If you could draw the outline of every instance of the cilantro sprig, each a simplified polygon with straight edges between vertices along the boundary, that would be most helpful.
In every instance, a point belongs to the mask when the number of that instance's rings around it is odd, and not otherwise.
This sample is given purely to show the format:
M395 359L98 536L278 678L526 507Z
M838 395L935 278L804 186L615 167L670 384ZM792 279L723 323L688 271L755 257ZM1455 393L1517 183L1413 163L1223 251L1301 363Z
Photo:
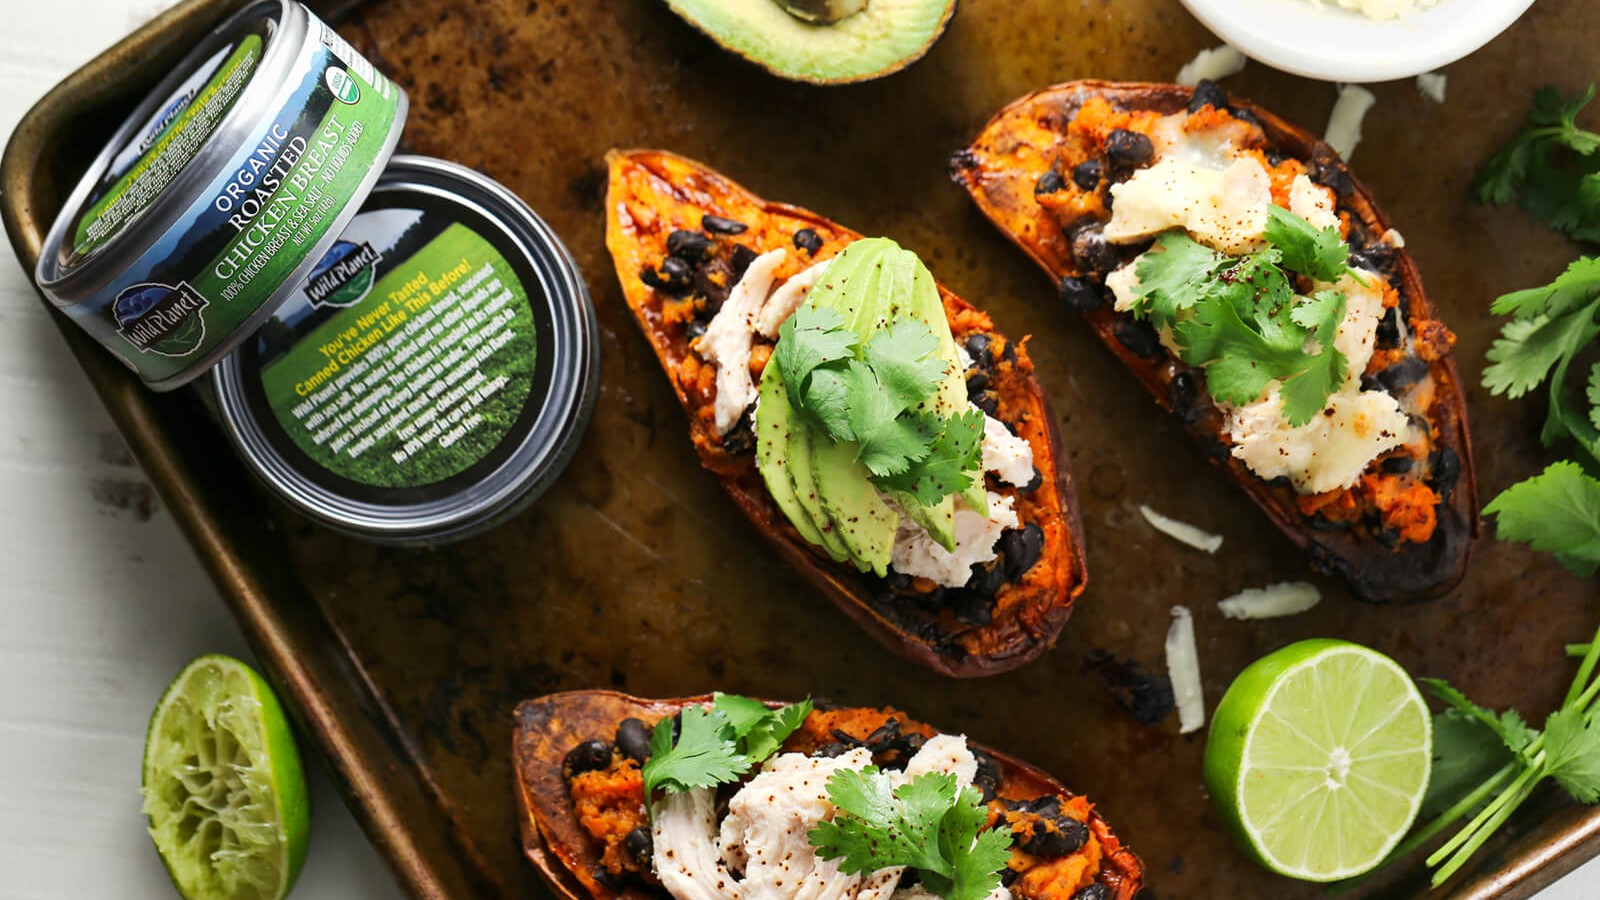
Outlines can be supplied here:
M1573 366L1600 335L1600 258L1579 258L1549 285L1506 294L1495 301L1491 311L1511 317L1488 352L1482 383L1494 394L1517 398L1545 385L1547 389L1547 414L1540 438L1548 447L1568 438L1583 451L1582 462L1565 461L1554 463L1541 474L1511 486L1489 503L1484 513L1495 516L1497 537L1554 553L1558 561L1575 574L1586 578L1600 569L1600 482L1592 474L1600 469L1600 363L1589 368L1580 395Z
M1593 98L1596 90L1592 84L1584 91L1565 98L1555 87L1547 85L1536 92L1527 125L1493 157L1477 177L1473 189L1480 200L1503 206L1515 201L1528 213L1579 240L1600 243L1600 138L1600 134L1580 128L1576 119Z
M1307 297L1296 294L1294 273L1322 282L1334 282L1348 274L1358 278L1348 264L1348 251L1336 227L1317 229L1304 218L1272 205L1265 232L1269 247L1240 257L1219 254L1179 232L1166 232L1136 264L1134 315L1147 318L1158 328L1170 328L1184 362L1205 369L1207 386L1215 400L1241 406L1258 400L1272 381L1280 382L1285 417L1293 427L1308 423L1347 379L1348 360L1333 344L1347 305L1343 293L1325 289Z
M980 793L971 786L958 790L955 776L931 771L895 788L887 774L870 765L862 770L841 770L829 778L828 793L837 810L833 819L819 824L807 834L820 859L841 859L841 871L857 875L899 865L917 870L922 884L945 900L982 900L1000 884L1000 870L1006 866L1012 839L1008 829L982 829L988 818Z
M718 692L709 708L690 705L681 712L676 740L671 716L659 721L651 734L651 755L642 768L646 799L659 790L677 793L734 782L775 753L813 710L809 699L774 710L754 699Z
M1386 862L1405 856L1433 839L1464 818L1472 817L1425 861L1433 870L1432 885L1439 886L1457 872L1546 779L1554 781L1575 800L1588 805L1600 801L1600 707L1595 706L1600 687L1596 664L1600 662L1600 635L1584 646L1584 657L1561 706L1546 717L1543 729L1533 729L1514 709L1497 713L1475 703L1442 679L1421 679L1431 692L1448 706L1434 717L1434 768L1423 810L1442 810L1426 825L1415 832L1391 853Z
M865 466L874 485L911 494L919 503L930 506L969 487L981 465L982 414L972 409L942 417L931 408L946 374L946 364L939 354L939 340L924 322L903 318L872 334L865 342L847 325L842 314L833 308L803 305L780 328L774 356L791 403L819 433L834 443L855 442L857 461Z

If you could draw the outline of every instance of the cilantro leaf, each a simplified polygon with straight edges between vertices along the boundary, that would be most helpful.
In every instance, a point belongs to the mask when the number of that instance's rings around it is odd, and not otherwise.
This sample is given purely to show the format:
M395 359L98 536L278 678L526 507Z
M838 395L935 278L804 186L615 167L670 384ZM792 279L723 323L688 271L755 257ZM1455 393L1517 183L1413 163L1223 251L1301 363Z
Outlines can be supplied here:
M856 459L864 465L872 476L886 476L904 472L914 460L924 455L938 433L929 428L925 418L899 416L905 409L890 391L886 390L873 369L861 360L851 360L843 377L850 399L848 418L851 433L858 445Z
M850 424L851 392L844 369L826 368L817 368L812 371L810 383L805 391L802 409L829 439L837 443L853 440L855 436Z
M946 363L938 356L939 342L927 325L915 319L904 319L873 335L864 348L864 360L876 375L881 386L902 409L910 409L920 405L936 392L946 372Z
M1521 754L1538 735L1514 709L1499 714L1472 702L1458 690L1441 679L1425 678L1420 679L1434 695L1445 702L1457 713L1477 721L1499 738L1505 748L1513 754Z
M1159 326L1170 325L1183 312L1206 296L1206 285L1227 262L1225 258L1181 232L1174 231L1161 234L1150 251L1140 256L1135 265L1139 282L1134 292L1139 299L1134 306L1134 314L1148 314Z
M652 754L642 769L647 799L658 789L680 792L730 782L751 770L751 761L739 753L735 744L733 728L723 714L713 709L709 712L692 705L685 708L680 717L679 735L675 744L672 737L672 720L666 717L657 723L651 742Z
M1600 242L1600 139L1600 135L1581 128L1576 119L1593 98L1596 89L1591 84L1586 91L1565 99L1550 85L1537 90L1526 127L1511 139L1485 166L1474 181L1474 192L1481 201L1503 206L1516 200L1528 213L1579 240Z
M1283 266L1291 270L1325 282L1334 282L1350 270L1348 264L1348 251L1338 227L1315 228L1304 218L1273 203L1268 209L1269 215L1265 231L1266 239L1282 253Z
M1575 799L1582 803L1590 804L1600 801L1600 726L1594 710L1585 711L1575 707L1564 707L1547 717L1544 730L1545 774L1553 778Z
M1579 577L1588 577L1600 569L1600 483L1574 462L1562 461L1551 465L1541 474L1511 486L1494 499L1484 510L1485 514L1496 516L1496 533L1499 540L1526 543L1536 550L1551 552L1562 565Z
M1585 257L1574 261L1548 285L1513 292L1497 298L1491 306L1491 311L1498 315L1513 315L1521 319L1530 319L1542 316L1560 316L1587 308L1600 294L1600 257Z
M999 875L1009 856L1011 833L1003 829L982 830L989 817L978 791L970 787L958 791L954 776L935 772L924 774L892 790L890 779L874 767L859 771L845 770L832 775L827 789L838 811L832 820L818 824L807 836L821 859L841 859L841 870L854 875L892 866L905 866L916 869L924 886L946 900L983 900L999 882Z
M766 704L748 697L715 692L713 696L712 709L723 716L732 730L736 741L745 737L757 726L774 713Z
M1185 362L1206 368L1208 388L1215 398L1237 405L1248 404L1258 399L1273 379L1283 380L1303 372L1308 361L1299 341L1273 341L1241 319L1234 302L1219 302L1197 305L1192 316L1176 324L1174 334Z
M1586 390L1586 398L1590 405L1590 422L1596 429L1600 429L1600 363L1597 363L1592 367Z
M845 327L844 317L835 309L807 304L798 309L779 327L779 339L772 353L796 406L803 403L807 376L817 367L833 361L851 357L859 341L859 335Z
M1423 818L1432 818L1447 810L1516 758L1498 734L1477 717L1452 708L1433 715L1433 763L1420 814Z
M1483 371L1483 384L1494 394L1517 398L1543 383L1563 357L1571 355L1582 346L1582 329L1573 327L1575 323L1565 318L1554 319L1541 315L1532 318L1511 320L1504 325L1501 334L1486 353L1488 364Z
M740 738L741 749L753 764L762 762L779 750L786 739L802 725L813 709L813 702L809 698L798 703L788 705L772 711Z
M981 468L984 419L981 411L970 410L948 417L943 423L943 428L926 456L914 462L903 473L874 479L874 483L883 488L902 491L912 495L921 505L932 506L946 496L966 490L974 481L973 474Z

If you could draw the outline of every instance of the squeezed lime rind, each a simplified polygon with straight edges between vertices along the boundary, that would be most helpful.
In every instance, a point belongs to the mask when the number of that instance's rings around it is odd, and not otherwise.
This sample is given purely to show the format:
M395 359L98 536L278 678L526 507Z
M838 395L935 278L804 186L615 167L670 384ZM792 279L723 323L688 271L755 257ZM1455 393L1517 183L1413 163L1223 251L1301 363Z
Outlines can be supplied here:
M150 835L175 886L187 900L279 900L289 893L304 861L308 845L309 801L298 751L283 708L266 682L244 662L223 655L205 655L193 661L171 682L152 715L145 745L142 791Z

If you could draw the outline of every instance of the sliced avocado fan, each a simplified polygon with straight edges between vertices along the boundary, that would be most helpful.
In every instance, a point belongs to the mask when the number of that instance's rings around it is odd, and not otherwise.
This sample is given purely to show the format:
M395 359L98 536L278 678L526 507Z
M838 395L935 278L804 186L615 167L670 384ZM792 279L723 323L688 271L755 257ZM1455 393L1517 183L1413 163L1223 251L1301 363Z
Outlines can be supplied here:
M854 442L834 444L792 406L779 365L770 362L763 373L755 421L758 468L775 502L805 540L825 548L835 561L851 560L860 570L885 574L899 523L896 505L947 549L954 549L954 498L948 495L932 505L921 504L910 492L886 491L893 504L884 501L865 466L855 460L859 449ZM874 334L911 318L926 325L938 342L938 356L947 366L931 402L933 411L945 418L968 408L964 377L940 296L930 273L917 257L887 239L860 239L837 255L807 299L805 306L834 309L865 346ZM963 496L976 510L986 509L981 475Z
M955 9L955 0L666 0L670 8L720 45L786 79L822 84L839 84L871 80L896 72L922 57L943 32Z

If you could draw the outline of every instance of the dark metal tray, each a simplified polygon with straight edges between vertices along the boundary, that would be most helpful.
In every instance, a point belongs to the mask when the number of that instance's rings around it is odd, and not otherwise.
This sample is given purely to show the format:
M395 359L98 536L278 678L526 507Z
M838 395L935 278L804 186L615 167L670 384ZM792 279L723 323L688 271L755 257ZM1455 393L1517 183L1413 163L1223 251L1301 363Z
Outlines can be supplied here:
M654 0L411 0L321 11L413 96L406 147L478 167L525 197L568 241L591 284L604 346L602 395L587 440L564 479L534 507L500 530L440 551L382 549L337 536L290 513L258 490L192 392L153 395L68 324L66 338L372 838L418 897L543 896L518 847L510 759L512 710L518 699L563 688L614 687L655 697L712 690L897 706L1035 762L1093 798L1144 860L1160 897L1321 897L1322 888L1279 880L1247 862L1222 833L1199 781L1203 735L1178 737L1174 720L1143 727L1113 702L1093 661L1108 652L1159 669L1170 605L1195 609L1210 702L1248 660L1301 636L1343 636L1389 651L1413 672L1445 676L1482 701L1542 715L1571 675L1559 647L1593 632L1597 583L1570 578L1546 557L1483 539L1466 584L1432 605L1387 609L1351 601L1337 585L1314 613L1260 624L1222 621L1213 602L1243 587L1304 576L1305 562L1200 455L1074 317L1057 308L1049 285L944 176L945 162L1004 103L1036 87L1076 77L1164 80L1212 38L1172 0L968 0L929 57L906 72L868 85L823 90L779 82L718 50ZM700 158L769 197L806 205L865 232L889 234L921 253L942 280L1031 344L1081 487L1092 583L1056 651L1012 675L955 683L890 656L778 564L696 462L678 405L621 300L602 241L602 152L612 146L659 146ZM1463 378L1474 387L1495 326L1486 306L1499 292L1548 281L1576 249L1523 217L1470 202L1470 174L1518 124L1536 86L1552 80L1568 91L1586 84L1600 7L1586 0L1541 0L1508 35L1449 72L1449 103L1434 106L1406 82L1383 86L1355 164L1414 248L1433 297L1457 332ZM186 44L235 5L229 0L190 0L102 55L45 97L13 133L0 174L5 227L30 271L46 227L92 151ZM1600 812L1560 804L1547 794L1453 891L1452 897L1526 897L1600 849ZM1548 458L1535 441L1541 403L1506 403L1469 389L1483 497L1534 471ZM1333 89L1252 66L1228 86L1303 124L1325 121ZM1227 535L1223 552L1208 558L1152 533L1135 512L1141 502ZM1363 893L1403 897L1420 891L1413 871Z

